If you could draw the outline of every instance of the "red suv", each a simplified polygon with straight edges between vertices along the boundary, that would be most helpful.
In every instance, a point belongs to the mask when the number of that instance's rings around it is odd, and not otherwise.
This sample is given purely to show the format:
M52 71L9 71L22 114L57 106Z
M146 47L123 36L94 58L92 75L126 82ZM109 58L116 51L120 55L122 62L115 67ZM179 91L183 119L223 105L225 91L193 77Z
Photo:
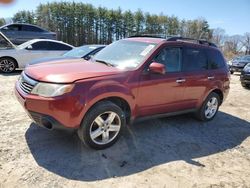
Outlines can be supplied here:
M97 149L103 149L115 143L126 125L138 118L159 117L192 112L202 121L212 120L229 91L229 72L223 56L215 45L206 41L178 37L174 37L166 39L149 37L132 37L112 43L97 54L89 61L74 59L61 60L52 64L46 63L30 66L25 69L16 83L16 96L31 118L39 125L48 129L77 129L79 137L87 146Z

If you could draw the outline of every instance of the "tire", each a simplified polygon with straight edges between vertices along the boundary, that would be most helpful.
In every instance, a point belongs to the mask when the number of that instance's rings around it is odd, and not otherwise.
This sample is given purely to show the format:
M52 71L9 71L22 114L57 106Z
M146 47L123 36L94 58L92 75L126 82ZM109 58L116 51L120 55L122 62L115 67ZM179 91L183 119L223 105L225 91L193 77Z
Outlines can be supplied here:
M11 58L5 57L4 58L0 58L0 72L7 73L9 73L14 72L17 67L17 64L15 60Z
M242 87L246 88L248 86L243 82L241 82Z
M250 84L247 84L243 82L241 82L242 87L247 88L245 89L250 89Z
M212 93L211 92L203 103L200 109L197 111L196 116L199 120L204 121L209 121L213 119L217 113L218 111L219 105L221 104L221 100L218 94L213 92ZM207 105L211 105L210 107Z
M230 71L231 74L235 73L233 72L235 71Z
M113 103L109 101L103 101L105 102L100 102L93 106L90 110L85 116L82 122L80 127L77 132L79 137L84 144L89 147L95 149L100 150L109 147L115 143L118 139L126 125L126 120L124 112L122 111L120 107ZM107 121L109 117L111 121Z

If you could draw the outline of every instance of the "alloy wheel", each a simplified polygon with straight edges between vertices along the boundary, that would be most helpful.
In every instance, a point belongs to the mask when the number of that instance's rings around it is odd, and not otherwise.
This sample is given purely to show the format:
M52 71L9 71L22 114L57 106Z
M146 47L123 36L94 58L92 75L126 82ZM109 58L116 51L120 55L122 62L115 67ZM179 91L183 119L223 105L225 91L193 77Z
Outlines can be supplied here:
M90 137L93 142L101 145L110 143L111 141L115 139L119 132L121 128L121 120L118 114L112 111L108 111L101 114L95 118L90 127Z
M7 73L11 72L15 70L15 62L13 60L7 59L4 59L0 60L0 70L3 72Z
M216 97L212 97L207 103L206 105L205 112L205 117L209 119L210 119L216 114L218 107L218 101Z

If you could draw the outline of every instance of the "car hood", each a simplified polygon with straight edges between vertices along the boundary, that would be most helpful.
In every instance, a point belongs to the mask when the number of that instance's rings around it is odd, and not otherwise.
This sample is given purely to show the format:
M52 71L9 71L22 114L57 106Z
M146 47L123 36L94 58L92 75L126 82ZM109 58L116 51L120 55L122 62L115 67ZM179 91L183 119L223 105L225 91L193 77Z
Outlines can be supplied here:
M55 61L46 63L31 65L25 68L24 73L33 79L44 82L63 83L71 83L77 80L85 79L104 76L117 74L122 72L124 71L117 68L108 66L107 65L95 62L88 61L81 59L64 59L66 60Z
M247 60L240 60L232 62L235 64L239 63L240 64L246 64L250 62Z

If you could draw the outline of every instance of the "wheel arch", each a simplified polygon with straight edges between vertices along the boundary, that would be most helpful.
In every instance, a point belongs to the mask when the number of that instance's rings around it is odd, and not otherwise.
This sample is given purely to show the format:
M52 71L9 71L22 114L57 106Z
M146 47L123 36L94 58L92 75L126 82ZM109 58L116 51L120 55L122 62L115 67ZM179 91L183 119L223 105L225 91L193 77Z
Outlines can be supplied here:
M131 118L132 114L131 110L131 106L127 100L120 96L110 96L97 100L92 104L91 105L86 111L84 114L83 118L84 120L84 116L92 109L98 104L101 102L108 101L109 101L115 104L120 107L125 114L126 118L126 122L129 123L130 123Z
M224 99L224 95L221 89L217 88L215 88L211 90L207 92L207 93L201 102L200 105L200 107L211 93L217 93L215 94L219 95L220 99L220 104L218 105L221 105Z
M17 60L13 57L9 56L1 56L0 59L4 58L8 58L14 60L14 61L16 64L16 68L20 68L19 67Z
M221 105L224 99L224 97L223 92L219 89L218 88L213 90L209 93L209 94L213 92L219 95L220 99L220 104L218 105Z

